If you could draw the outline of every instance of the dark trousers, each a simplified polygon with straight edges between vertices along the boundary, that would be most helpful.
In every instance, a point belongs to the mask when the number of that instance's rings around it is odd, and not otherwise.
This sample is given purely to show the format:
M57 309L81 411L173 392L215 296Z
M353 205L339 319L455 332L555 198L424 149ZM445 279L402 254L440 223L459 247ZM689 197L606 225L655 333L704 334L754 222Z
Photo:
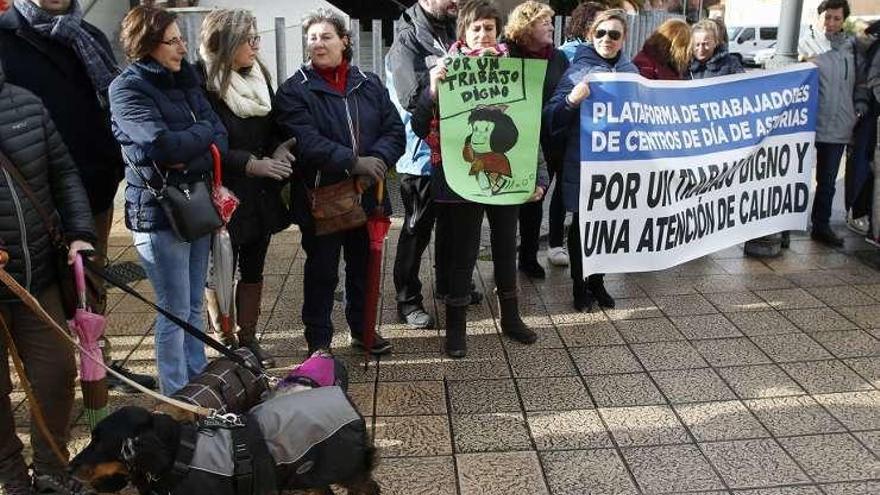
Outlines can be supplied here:
M321 236L316 236L311 228L303 228L301 243L306 255L303 280L304 297L301 317L305 327L305 336L310 348L329 347L332 339L333 331L331 320L331 314L334 302L333 296L338 282L338 270L341 251L345 261L345 315L352 335L359 336L362 332L367 266L370 240L365 226L343 232Z
M240 274L240 281L244 283L259 283L263 281L263 272L268 248L272 237L268 235L251 243L237 245L233 244L233 251L238 269Z
M840 164L846 145L842 143L824 143L816 142L817 151L816 178L817 183L812 212L812 220L813 228L824 229L829 227L833 200L835 192L835 184Z
M544 198L538 202L531 202L520 205L519 218L519 233L520 237L519 252L519 260L524 261L536 260L539 249L540 230L543 219L543 206ZM562 198L562 189L560 183L561 177L557 176L550 200L548 243L549 247L561 247L564 243L564 223L566 214Z
M498 206L473 203L443 203L436 206L442 211L438 217L438 225L444 223L442 228L448 230L454 238L438 255L448 258L447 275L449 282L449 295L446 301L449 306L464 306L469 304L472 287L472 276L479 252L482 222L484 214L488 217L490 228L490 236L496 289L500 295L515 296L517 288L516 275L516 240L518 213L519 206Z
M393 270L393 274L398 308L401 313L407 314L423 306L422 285L419 276L422 258L431 238L431 234L435 224L435 210L430 191L431 177L406 174L399 174L401 197L405 213L404 221L399 235ZM440 242L438 234L436 242ZM438 287L442 283L438 280Z
M47 426L63 453L67 456L67 447L74 397L74 383L76 376L76 366L73 352L69 343L21 303L0 304L0 313L10 331L25 368L26 373L46 420ZM16 434L10 395L12 388L5 338L0 338L0 483L5 482L24 468L24 461L21 454L23 446ZM57 473L64 470L49 445L37 428L35 420L31 417L30 437L34 452L34 467L43 473ZM39 294L37 298L52 318L61 324L66 326L58 287L54 285Z
M551 199L549 213L549 224L548 243L549 247L562 247L565 243L564 239L565 233L565 221L566 213L563 201L563 191L561 174L556 174Z

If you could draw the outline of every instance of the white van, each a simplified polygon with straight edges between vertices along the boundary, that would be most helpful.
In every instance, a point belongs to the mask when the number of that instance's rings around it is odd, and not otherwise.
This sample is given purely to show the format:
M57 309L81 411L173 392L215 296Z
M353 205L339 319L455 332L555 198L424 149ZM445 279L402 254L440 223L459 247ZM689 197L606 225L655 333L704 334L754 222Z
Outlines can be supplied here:
M739 57L744 66L755 66L754 54L759 50L769 48L775 44L777 37L778 26L763 26L749 25L751 26L733 26L728 29L729 39L728 49L731 54Z

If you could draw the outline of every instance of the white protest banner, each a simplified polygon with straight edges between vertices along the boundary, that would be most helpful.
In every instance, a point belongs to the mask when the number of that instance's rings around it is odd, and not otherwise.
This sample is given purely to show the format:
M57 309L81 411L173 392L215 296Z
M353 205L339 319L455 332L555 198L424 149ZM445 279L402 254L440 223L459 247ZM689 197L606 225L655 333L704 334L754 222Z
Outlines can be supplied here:
M816 158L814 142L818 94L818 74L813 64L798 64L777 71L742 74L697 81L651 81L632 74L601 74L590 77L591 96L581 104L581 177L579 205L584 274L651 271L667 268L754 238L786 230L804 230L807 224L811 174Z

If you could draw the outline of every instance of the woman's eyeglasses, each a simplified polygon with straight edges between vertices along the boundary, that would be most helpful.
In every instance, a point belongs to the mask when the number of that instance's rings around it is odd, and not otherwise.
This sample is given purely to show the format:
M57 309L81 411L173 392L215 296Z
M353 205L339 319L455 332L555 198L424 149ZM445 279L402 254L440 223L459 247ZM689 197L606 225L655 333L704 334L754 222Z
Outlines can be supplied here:
M178 46L182 47L186 44L186 40L179 37L175 37L175 38L160 41L160 43L170 46Z
M617 30L610 30L600 29L595 32L594 39L602 39L607 35L611 40L616 41L620 40L622 36L622 32Z
M246 41L251 48L257 48L260 44L261 40L261 36L259 35L251 35L246 38Z

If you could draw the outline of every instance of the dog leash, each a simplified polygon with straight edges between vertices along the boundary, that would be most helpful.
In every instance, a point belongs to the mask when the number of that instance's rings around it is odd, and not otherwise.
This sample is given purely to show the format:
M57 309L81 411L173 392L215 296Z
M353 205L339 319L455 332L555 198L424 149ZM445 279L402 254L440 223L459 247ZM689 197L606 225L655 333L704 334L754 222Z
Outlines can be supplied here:
M222 417L226 415L218 415L215 410L198 406L168 397L141 385L109 367L100 359L94 356L80 345L78 341L74 338L59 324L49 315L36 299L13 278L4 268L0 268L0 279L33 313L61 335L84 355L103 368L109 373L121 381L143 393L157 400L192 413L198 416L207 417ZM2 252L0 259L4 258L8 259L8 253Z
M37 428L48 443L53 452L62 466L67 466L68 462L54 438L49 429L29 379L26 374L25 369L10 330L6 322L4 317L0 314L0 326L2 330L17 373L19 377L26 396L31 406L31 412L36 423Z

